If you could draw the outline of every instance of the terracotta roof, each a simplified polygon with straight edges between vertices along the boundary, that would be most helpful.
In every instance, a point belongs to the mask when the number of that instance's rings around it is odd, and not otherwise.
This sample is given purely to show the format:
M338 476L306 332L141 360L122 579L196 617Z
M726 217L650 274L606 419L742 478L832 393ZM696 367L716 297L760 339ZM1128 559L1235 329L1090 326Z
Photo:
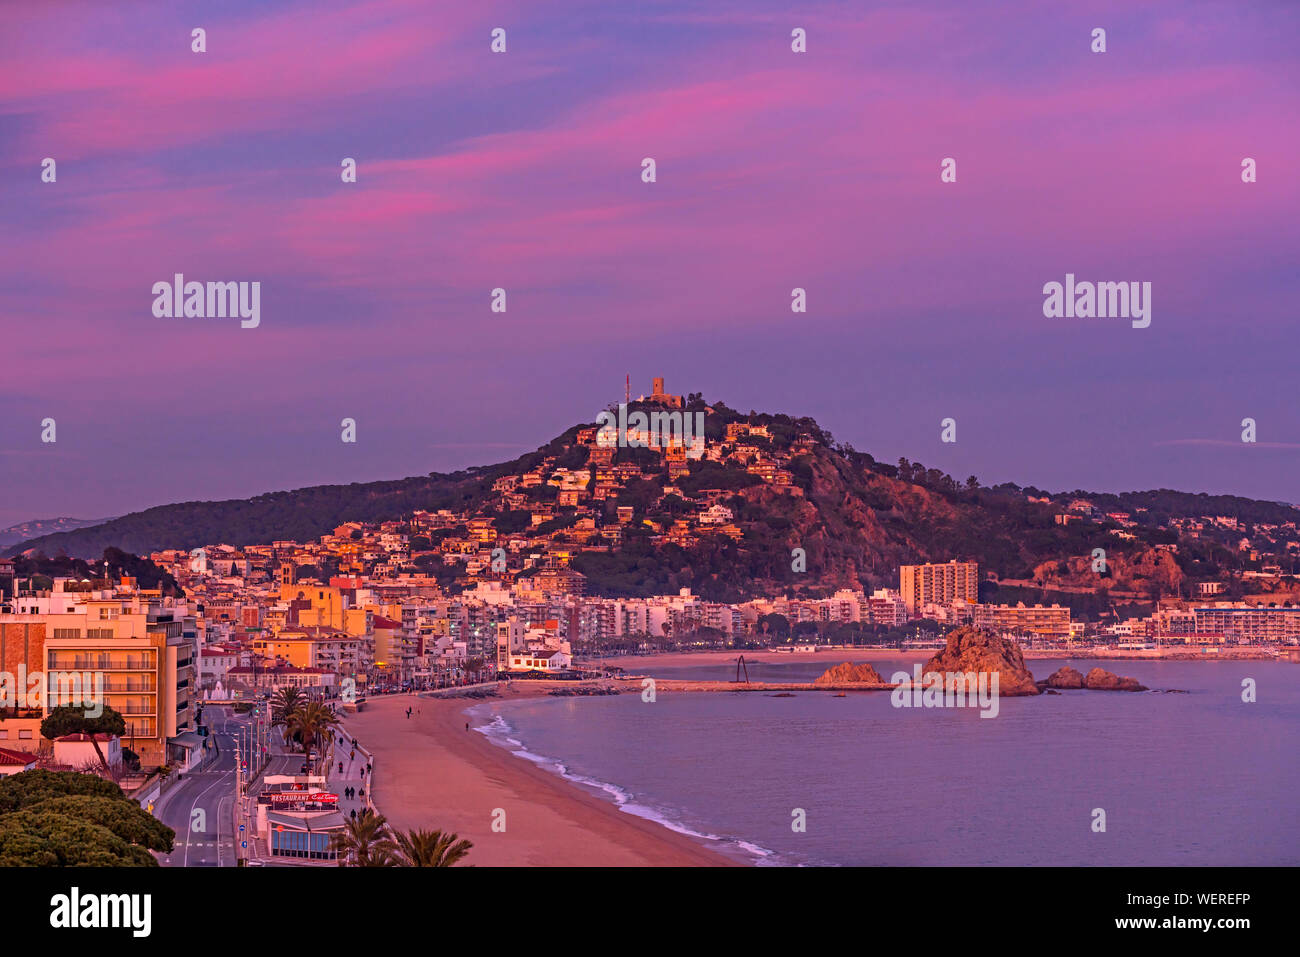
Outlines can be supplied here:
M27 766L33 764L37 759L36 755L25 752L3 748L0 748L0 766Z

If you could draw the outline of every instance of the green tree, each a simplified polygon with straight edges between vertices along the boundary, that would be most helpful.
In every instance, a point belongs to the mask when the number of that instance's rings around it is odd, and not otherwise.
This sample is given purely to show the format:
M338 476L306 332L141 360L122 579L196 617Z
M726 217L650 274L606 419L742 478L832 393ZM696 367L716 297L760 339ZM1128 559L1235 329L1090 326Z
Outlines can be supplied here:
M286 725L288 716L295 712L306 698L298 687L282 687L270 699L272 726L279 727Z
M125 796L115 783L93 775L37 769L0 779L0 866L157 866L157 861L149 851L170 852L174 845L174 832Z
M89 735L93 747L105 772L109 766L96 736L100 734L108 734L120 737L126 733L125 720L121 714L105 705L98 716L89 716L82 707L63 706L52 709L41 724L40 731L42 736L51 740L67 735L81 733Z
M331 847L336 852L338 867L353 866L360 867L389 866L394 863L394 843L388 831L386 818L366 808L357 818L346 820L343 828L331 837Z
M471 841L458 838L458 834L420 829L393 833L392 838L395 860L399 866L423 867L447 867L454 866L466 857L473 846Z
M286 720L286 729L290 736L302 745L306 761L310 770L312 747L317 741L330 735L338 724L339 720L332 710L320 702L308 701L289 714Z

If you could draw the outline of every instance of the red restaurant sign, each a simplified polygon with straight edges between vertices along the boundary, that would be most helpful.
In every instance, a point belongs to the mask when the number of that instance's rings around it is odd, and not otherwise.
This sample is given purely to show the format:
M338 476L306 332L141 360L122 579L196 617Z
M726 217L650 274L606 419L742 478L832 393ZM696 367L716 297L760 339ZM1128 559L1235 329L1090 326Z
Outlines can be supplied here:
M334 793L298 791L285 791L283 792L271 792L269 796L272 804L280 804L306 802L311 803L337 803L338 795Z

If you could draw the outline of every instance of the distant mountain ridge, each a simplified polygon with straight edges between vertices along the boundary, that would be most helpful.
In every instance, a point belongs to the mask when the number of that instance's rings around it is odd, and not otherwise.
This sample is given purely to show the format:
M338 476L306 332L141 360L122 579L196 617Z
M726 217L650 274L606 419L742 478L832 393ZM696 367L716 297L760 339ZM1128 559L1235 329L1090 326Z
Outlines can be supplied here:
M60 532L64 532L101 524L114 519L108 518L86 520L68 517L57 517L59 518L30 520L0 530L0 550L27 540Z
M898 564L969 559L1002 578L1054 587L1098 582L1085 561L1096 547L1104 547L1112 567L1106 585L1122 593L1155 597L1181 590L1186 579L1213 577L1244 566L1230 527L1188 537L1163 524L1215 514L1276 528L1300 521L1300 511L1289 505L1237 497L1159 490L1125 493L1050 493L1009 484L982 488L973 476L964 482L903 459L895 467L837 442L810 418L736 411L691 395L686 410L707 410L705 442L722 460L689 461L670 476L669 463L657 450L618 447L611 463L596 458L592 423L576 425L534 452L494 465L387 481L310 487L236 500L167 504L87 527L55 531L11 546L8 552L96 558L110 547L141 555L164 549L314 540L346 522L401 521L417 510L446 510L492 518L502 534L529 534L534 513L547 507L554 513L540 528L580 545L592 537L577 526L581 518L595 519L597 529L619 526L618 543L606 549L574 547L573 567L586 575L591 593L617 595L662 594L687 586L702 596L731 601L750 594L896 586ZM514 481L544 465L550 471L592 469L581 508L556 503L557 488ZM601 468L636 465L603 502L592 496ZM716 534L716 525L695 524L707 504L729 511L735 535ZM1088 520L1059 520L1075 499L1087 499L1094 507ZM792 569L792 549L804 549L806 572ZM631 506L636 521L619 523L618 507ZM1105 513L1131 513L1134 519L1105 517Z

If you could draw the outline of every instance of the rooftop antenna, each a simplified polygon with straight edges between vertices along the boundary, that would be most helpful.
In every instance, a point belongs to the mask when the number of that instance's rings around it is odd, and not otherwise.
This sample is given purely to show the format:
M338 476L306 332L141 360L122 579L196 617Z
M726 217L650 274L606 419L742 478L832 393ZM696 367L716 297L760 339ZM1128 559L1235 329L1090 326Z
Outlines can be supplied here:
M630 373L627 372L625 386L625 404L630 404Z

